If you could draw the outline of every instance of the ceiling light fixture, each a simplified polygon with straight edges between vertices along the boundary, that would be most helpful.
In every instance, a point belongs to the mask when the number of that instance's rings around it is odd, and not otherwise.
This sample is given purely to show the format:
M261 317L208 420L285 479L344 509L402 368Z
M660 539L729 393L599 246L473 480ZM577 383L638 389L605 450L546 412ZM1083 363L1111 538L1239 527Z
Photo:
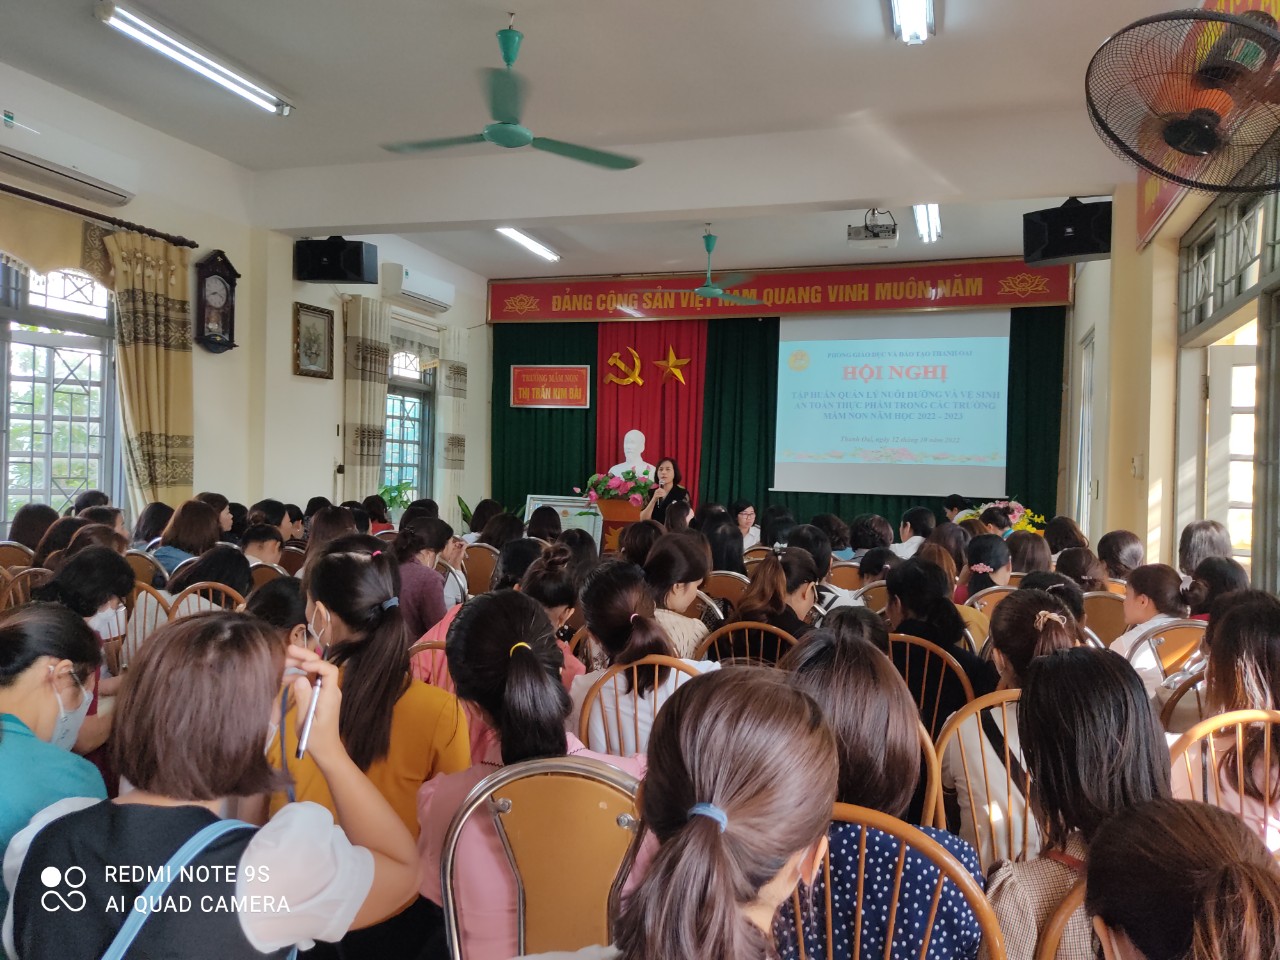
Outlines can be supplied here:
M98 0L94 14L106 24L245 99L266 111L286 116L292 111L293 105L278 95L267 90L203 52L194 44L167 31L138 13L110 0Z
M934 31L934 10L932 0L890 0L894 32L896 36L908 45L922 45Z
M939 208L935 202L927 204L917 204L912 207L919 236L924 243L930 243L938 241L942 236L940 221Z
M550 262L556 262L561 259L560 255L543 244L517 229L512 227L497 227L496 231L519 244L538 256Z

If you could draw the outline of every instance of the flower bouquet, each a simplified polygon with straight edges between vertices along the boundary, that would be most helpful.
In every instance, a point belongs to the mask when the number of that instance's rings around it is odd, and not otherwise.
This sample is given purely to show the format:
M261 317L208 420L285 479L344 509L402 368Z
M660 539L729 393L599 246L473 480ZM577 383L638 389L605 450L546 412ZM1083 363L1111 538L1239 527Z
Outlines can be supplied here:
M992 507L1007 508L1012 524L1012 529L1016 531L1023 531L1041 534L1046 520L1044 516L1036 514L1017 501L1011 499L994 501L982 504L974 512L974 516L978 516L987 509Z
M599 500L626 500L636 507L644 505L655 486L654 480L646 474L638 476L635 471L629 469L618 475L597 473L591 476L585 485L585 495L592 504ZM574 487L572 491L576 494L584 494L584 487Z

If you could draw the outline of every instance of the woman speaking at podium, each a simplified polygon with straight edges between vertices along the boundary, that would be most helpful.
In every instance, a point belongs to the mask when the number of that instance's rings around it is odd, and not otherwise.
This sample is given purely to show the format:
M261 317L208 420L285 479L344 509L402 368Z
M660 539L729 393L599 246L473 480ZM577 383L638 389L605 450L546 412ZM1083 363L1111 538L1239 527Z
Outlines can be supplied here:
M690 501L687 489L681 486L682 475L678 466L671 457L665 457L658 462L656 470L657 484L648 502L643 508L640 515L642 520L651 519L665 524L667 510L670 504L680 501Z

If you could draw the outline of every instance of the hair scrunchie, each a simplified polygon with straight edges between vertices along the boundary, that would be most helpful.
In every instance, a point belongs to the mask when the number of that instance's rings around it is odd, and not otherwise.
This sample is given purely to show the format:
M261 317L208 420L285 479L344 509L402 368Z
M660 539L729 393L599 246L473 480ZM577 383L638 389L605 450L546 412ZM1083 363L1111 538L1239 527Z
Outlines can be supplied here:
M713 820L718 824L720 834L724 833L728 825L728 816L723 809L712 803L700 802L693 805L689 810L687 816L690 820L696 816L703 816Z
M1064 627L1066 626L1066 620L1062 615L1046 610L1040 610L1035 617L1034 626L1037 631L1042 630L1048 621L1052 621Z

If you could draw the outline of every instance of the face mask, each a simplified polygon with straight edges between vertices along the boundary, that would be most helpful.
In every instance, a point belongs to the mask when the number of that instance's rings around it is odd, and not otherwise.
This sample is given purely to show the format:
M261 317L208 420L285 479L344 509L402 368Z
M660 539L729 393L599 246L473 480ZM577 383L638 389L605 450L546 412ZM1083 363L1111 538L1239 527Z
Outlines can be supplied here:
M55 689L53 693L58 709L58 716L50 742L55 746L68 751L72 750L91 705L91 697L77 679L77 685L81 693L81 704L73 711L67 711L62 702L61 697Z
M127 623L127 612L122 605L113 609L107 608L102 609L85 620L88 624L104 641L125 635Z
M327 629L327 624L323 630L317 630L311 621L308 621L307 627L307 631L317 651L323 651L323 637L324 633Z

